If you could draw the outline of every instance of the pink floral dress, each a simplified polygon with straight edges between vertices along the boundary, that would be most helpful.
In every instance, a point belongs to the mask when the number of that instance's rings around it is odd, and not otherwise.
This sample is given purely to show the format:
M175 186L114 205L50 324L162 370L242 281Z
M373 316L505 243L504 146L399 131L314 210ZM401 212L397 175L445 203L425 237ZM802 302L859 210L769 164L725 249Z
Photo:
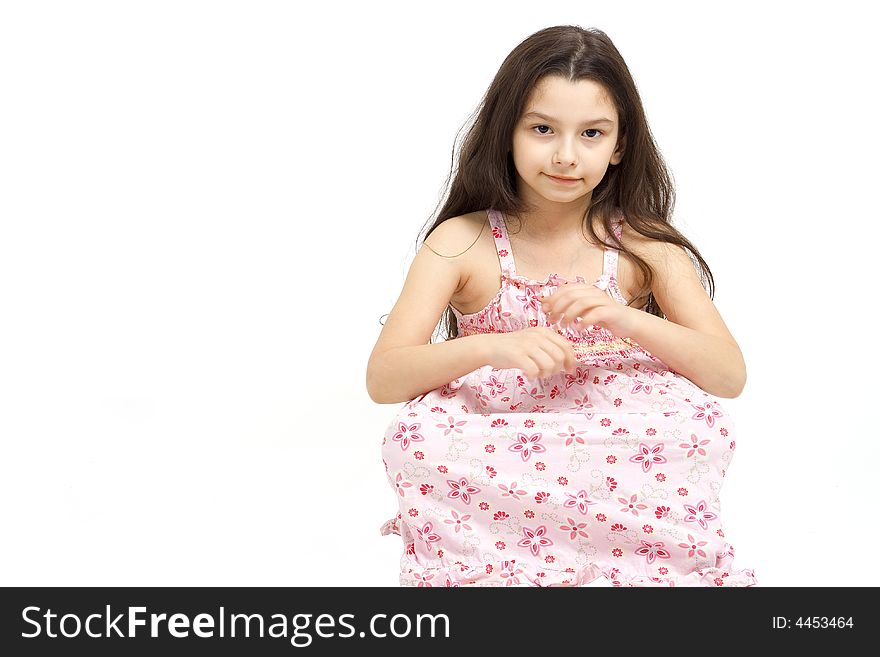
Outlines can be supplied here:
M734 547L726 541L720 518L720 488L735 449L735 425L720 402L628 338L618 337L597 324L580 330L552 327L571 341L578 359L576 374L563 373L542 379L526 377L522 370L485 366L404 404L386 430L381 449L387 476L399 508L396 515L381 526L381 535L398 534L403 542L399 583L405 586L579 586L604 575L614 586L751 586L757 583L753 570L733 568ZM504 218L498 211L487 210L502 270L501 290L479 313L462 314L453 308L461 335L512 331L531 326L550 326L538 297L567 282L553 273L545 282L517 277ZM594 283L625 305L616 281L618 250L606 248L603 275ZM613 229L619 238L621 217L618 213Z

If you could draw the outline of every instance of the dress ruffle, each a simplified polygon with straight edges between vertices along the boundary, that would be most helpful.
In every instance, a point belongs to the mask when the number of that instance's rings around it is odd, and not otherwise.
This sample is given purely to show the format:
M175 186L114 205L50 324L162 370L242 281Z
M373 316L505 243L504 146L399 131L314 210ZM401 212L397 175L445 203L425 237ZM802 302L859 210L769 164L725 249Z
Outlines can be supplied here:
M445 564L421 566L412 561L414 544L407 544L401 560L400 586L421 587L460 587L464 586L487 587L517 586L524 587L577 587L586 585L603 576L615 587L749 587L758 584L752 569L733 570L734 547L725 541L722 551L717 555L714 567L699 568L685 575L665 577L655 577L626 572L614 566L604 566L594 563L578 568L553 569L549 567L537 569L530 563L517 563L516 559L491 559L481 562L481 568L476 568L458 561L451 565ZM400 514L384 522L380 529L381 535L400 534Z

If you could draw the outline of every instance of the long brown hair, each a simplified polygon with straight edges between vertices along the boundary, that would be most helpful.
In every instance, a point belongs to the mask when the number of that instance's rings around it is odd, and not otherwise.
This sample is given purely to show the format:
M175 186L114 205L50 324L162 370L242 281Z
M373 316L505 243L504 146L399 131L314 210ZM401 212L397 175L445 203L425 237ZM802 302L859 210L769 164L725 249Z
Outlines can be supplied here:
M421 242L441 223L450 218L489 208L514 216L530 210L516 192L516 173L511 152L513 132L532 89L544 76L555 75L572 82L591 80L604 87L620 118L619 139L626 139L622 161L616 165L610 164L603 179L592 192L592 202L584 218L592 241L621 250L633 258L647 281L630 305L660 317L665 317L651 292L653 273L646 262L624 246L612 231L611 219L616 208L621 211L627 223L637 232L649 238L679 245L690 251L699 263L702 280L708 279L710 299L714 297L714 280L710 269L695 246L670 224L675 194L670 175L651 133L636 86L624 60L608 36L600 29L563 25L540 30L523 41L506 57L475 112L476 118L464 137L458 158L458 166L450 186L449 181L456 163L455 150L442 206ZM448 340L458 336L457 319L448 306L440 322ZM593 216L601 221L613 245L600 241L593 228Z

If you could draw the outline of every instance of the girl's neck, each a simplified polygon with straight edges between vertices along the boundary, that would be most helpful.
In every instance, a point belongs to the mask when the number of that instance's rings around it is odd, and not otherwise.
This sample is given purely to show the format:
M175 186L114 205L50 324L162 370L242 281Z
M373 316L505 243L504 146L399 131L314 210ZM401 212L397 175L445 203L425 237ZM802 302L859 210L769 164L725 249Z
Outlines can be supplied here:
M570 241L575 235L581 236L584 232L584 219L591 202L591 194L573 203L554 203L550 202L536 203L532 199L531 203L538 206L536 210L517 216L522 226L520 234L528 240L545 244L549 243Z
M585 222L586 207L573 212L571 208L567 207L556 212L544 210L526 215L519 215L518 217L521 227L517 234L526 241L544 245L561 244L570 244L574 239L587 244Z

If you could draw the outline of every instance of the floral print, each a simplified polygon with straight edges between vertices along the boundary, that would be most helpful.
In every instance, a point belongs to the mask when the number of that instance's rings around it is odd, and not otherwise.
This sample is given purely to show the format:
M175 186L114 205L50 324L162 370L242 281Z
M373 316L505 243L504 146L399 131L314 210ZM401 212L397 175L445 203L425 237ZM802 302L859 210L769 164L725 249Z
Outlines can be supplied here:
M639 448L639 453L630 458L630 462L641 463L643 469L646 473L651 469L652 465L666 463L666 458L660 454L664 447L663 443L658 443L649 448L645 443L640 443Z
M576 372L531 379L518 369L503 370L484 366L402 405L386 430L381 449L384 467L399 508L381 527L382 535L399 534L403 543L399 584L406 586L581 586L603 576L616 586L754 586L757 582L753 570L733 568L734 549L721 528L719 491L735 449L736 425L721 403L628 338L622 338L597 325L576 329L552 325L541 309L540 296L568 282L553 273L543 282L516 276L504 215L490 209L488 215L502 270L502 286L495 298L480 312L463 314L454 309L461 335L518 330L530 326L550 326L571 341L578 359ZM618 252L606 247L603 273L594 284L625 305L616 279ZM618 213L614 229L619 238L621 217Z

